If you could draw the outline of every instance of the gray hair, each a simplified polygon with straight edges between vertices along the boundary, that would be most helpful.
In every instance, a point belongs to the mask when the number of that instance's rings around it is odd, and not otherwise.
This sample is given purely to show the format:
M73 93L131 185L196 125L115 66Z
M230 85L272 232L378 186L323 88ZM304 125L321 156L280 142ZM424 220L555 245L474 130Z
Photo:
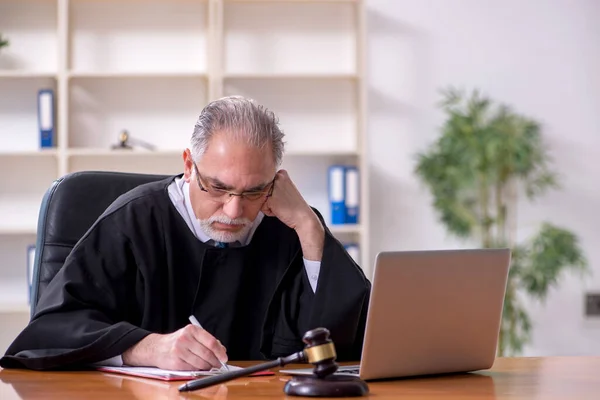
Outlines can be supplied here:
M270 144L272 148L274 160L278 168L281 164L284 151L283 133L279 126L278 118L273 112L249 99L239 96L229 96L210 102L202 111L195 125L191 140L192 157L196 161L204 154L213 135L219 131L223 131L230 135L245 141L253 147L262 148Z

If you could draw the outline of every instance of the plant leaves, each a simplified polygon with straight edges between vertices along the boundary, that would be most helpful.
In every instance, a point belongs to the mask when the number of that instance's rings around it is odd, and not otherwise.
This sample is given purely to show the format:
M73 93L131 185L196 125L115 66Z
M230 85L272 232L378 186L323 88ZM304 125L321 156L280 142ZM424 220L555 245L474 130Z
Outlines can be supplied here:
M0 34L0 48L4 47L9 45L9 41Z
M529 257L526 264L522 268L520 272L520 283L527 293L540 300L545 300L548 290L557 285L560 277L563 272L570 270L581 272L588 272L588 265L576 236L572 233L564 229L549 223L544 223L539 232L532 240L529 246Z
M509 238L515 237L515 221L508 219L515 215L519 193L522 192L531 200L558 186L558 176L550 167L552 161L542 138L542 127L538 122L517 113L505 104L497 104L477 90L470 92L450 87L442 92L442 99L439 104L446 115L439 138L421 153L417 155L415 172L433 196L433 206L440 220L451 234L463 238L480 238L482 247L507 247ZM521 291L538 299L544 299L550 288L557 285L562 273L569 270L584 271L587 265L576 235L566 230L545 222L536 238L525 244L510 244L512 253L501 331L500 352L519 353L530 338L531 322L523 306L518 301L516 292Z

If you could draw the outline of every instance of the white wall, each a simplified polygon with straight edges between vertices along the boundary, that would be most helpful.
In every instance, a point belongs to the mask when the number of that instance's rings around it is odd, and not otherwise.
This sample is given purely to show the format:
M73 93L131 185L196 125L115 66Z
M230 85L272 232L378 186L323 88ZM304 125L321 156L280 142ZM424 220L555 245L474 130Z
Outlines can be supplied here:
M559 288L551 292L545 305L529 304L534 326L533 340L524 355L600 354L600 318L587 321L583 315L585 290L600 290L600 115L600 3L595 0L524 1L520 0L368 0L370 105L369 138L371 170L372 259L378 251L392 249L427 249L466 247L470 245L449 238L433 213L429 195L413 176L414 156L436 137L444 116L434 106L439 99L438 89L451 85L481 89L498 101L510 103L518 110L540 121L553 154L555 165L562 175L563 190L550 193L533 205L523 204L519 211L521 218L520 239L527 237L543 219L574 230L580 237L594 274L585 281L574 276L563 280Z

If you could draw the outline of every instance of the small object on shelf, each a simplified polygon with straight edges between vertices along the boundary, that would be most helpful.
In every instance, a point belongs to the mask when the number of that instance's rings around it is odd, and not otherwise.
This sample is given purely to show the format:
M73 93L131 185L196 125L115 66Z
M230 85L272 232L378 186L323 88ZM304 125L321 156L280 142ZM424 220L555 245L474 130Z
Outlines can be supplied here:
M155 146L141 140L132 138L127 130L123 130L119 135L117 144L111 146L112 149L127 149L132 150L135 145L139 146L144 147L149 150L155 150Z

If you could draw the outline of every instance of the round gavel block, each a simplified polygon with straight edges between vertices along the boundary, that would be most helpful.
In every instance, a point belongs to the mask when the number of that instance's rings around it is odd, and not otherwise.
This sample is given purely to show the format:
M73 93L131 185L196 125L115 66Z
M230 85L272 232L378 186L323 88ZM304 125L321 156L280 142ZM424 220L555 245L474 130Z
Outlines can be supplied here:
M307 376L295 376L287 382L284 388L284 392L288 395L294 396L315 397L353 397L364 396L369 393L368 385L362 380L356 377L339 375L332 375L324 378L319 378Z

